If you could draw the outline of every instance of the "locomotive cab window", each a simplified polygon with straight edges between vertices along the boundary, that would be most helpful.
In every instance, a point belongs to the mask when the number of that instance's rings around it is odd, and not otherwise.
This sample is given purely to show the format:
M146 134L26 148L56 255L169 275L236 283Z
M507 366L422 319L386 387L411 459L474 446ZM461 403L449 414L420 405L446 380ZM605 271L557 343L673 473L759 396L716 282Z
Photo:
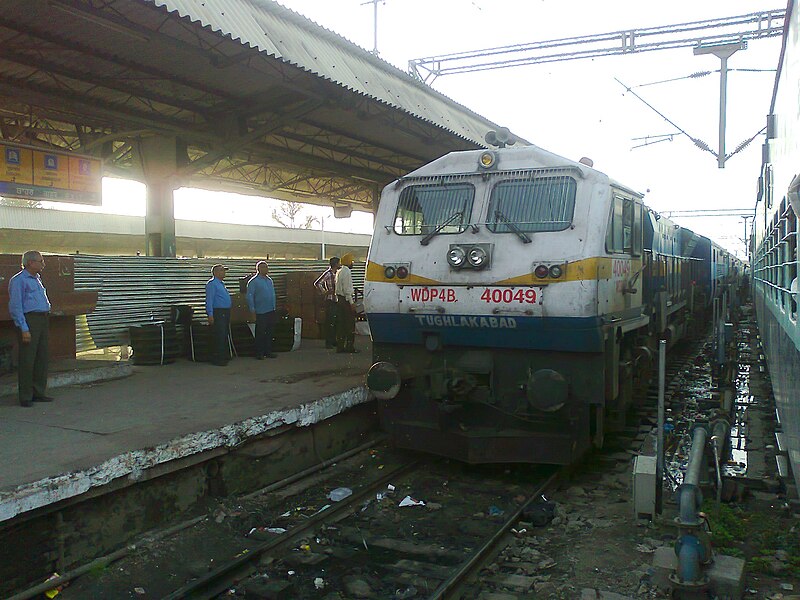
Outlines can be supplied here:
M612 203L610 220L607 232L606 245L607 252L614 254L624 253L636 256L641 256L642 250L642 205L632 199L619 196L615 196Z
M415 185L407 187L401 192L394 222L394 232L403 235L426 235L435 232L442 234L460 233L466 230L470 220L475 192L474 186L467 184L437 184Z
M574 211L577 185L573 178L565 176L525 179L505 180L496 184L492 190L487 214L486 225L488 230L494 233L544 232L565 230L571 225Z

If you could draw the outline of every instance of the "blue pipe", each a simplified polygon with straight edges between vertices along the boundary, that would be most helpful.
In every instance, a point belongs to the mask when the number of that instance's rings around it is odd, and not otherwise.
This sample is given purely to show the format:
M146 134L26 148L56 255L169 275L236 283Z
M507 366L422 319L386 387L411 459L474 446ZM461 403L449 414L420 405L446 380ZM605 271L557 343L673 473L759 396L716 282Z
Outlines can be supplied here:
M680 582L693 583L698 583L701 576L701 562L705 553L702 545L699 539L693 535L687 534L682 537L678 542L679 548L678 558L679 562L678 567L678 574Z
M693 432L692 445L684 481L679 490L679 526L698 528L702 523L699 512L702 502L702 495L699 485L705 447L708 436L706 427L696 426ZM706 561L706 550L699 538L691 533L684 533L678 540L675 550L678 556L678 574L680 581L693 585L702 583L701 563Z

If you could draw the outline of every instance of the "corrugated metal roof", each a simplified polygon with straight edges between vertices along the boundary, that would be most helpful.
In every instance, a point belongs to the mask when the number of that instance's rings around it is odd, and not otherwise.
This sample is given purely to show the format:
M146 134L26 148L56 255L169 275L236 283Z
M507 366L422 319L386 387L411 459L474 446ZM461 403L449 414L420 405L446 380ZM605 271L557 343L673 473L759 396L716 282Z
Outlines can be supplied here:
M452 132L478 145L484 145L484 134L491 129L497 129L498 125L450 99L353 43L291 10L271 0L142 0L211 30L353 91L401 110Z

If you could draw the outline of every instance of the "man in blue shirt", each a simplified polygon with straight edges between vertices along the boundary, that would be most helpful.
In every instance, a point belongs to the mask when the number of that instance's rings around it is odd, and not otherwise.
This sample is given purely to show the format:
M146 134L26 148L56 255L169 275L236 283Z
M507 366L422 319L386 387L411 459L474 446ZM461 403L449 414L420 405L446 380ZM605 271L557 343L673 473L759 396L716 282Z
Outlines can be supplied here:
M276 298L273 281L269 276L269 267L265 261L259 261L256 265L257 273L247 282L247 302L251 313L255 318L255 358L259 360L265 358L276 358L275 354L271 352L272 337L276 314Z
M230 347L228 341L232 303L230 295L224 284L224 279L228 268L220 264L212 266L212 277L206 284L206 312L208 319L208 323L212 328L212 363L218 366L225 366L230 358Z
M22 257L21 264L22 270L10 279L8 288L9 294L9 312L19 332L19 346L18 387L20 404L25 407L31 406L33 401L42 402L49 402L54 399L46 394L49 354L49 330L48 315L51 307L40 275L46 264L41 253L37 251L27 251Z

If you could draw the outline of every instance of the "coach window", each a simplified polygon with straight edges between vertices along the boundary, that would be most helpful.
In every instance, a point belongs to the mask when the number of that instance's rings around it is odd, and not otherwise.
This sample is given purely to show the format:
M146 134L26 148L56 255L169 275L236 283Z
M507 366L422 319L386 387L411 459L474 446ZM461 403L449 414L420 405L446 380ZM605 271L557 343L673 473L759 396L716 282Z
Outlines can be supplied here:
M786 287L790 290L788 294L790 314L793 319L797 318L797 229L797 218L791 206L787 206L787 211L785 241L786 239L785 277Z
M394 223L394 232L403 235L424 235L436 231L441 234L458 233L465 231L470 222L475 192L474 185L463 183L444 183L440 184L416 185L407 187L401 192Z

